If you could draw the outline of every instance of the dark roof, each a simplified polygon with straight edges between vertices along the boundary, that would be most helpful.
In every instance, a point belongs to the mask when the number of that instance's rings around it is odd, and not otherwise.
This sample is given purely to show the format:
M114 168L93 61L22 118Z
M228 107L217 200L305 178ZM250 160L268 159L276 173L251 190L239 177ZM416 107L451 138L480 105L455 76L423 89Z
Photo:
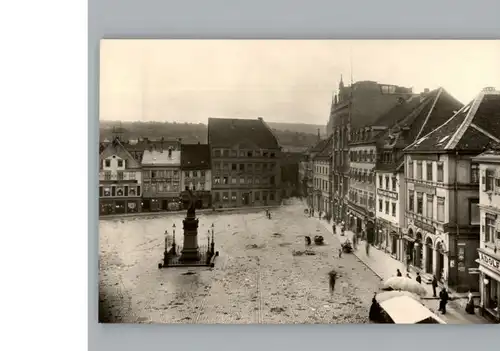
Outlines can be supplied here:
M492 143L491 147L490 147L485 151L479 155L473 158L474 163L475 162L486 163L491 162L496 163L500 163L500 144L498 143Z
M326 144L328 141L328 139L323 139L321 140L308 151L311 153L316 153L321 152L324 148Z
M180 144L178 140L163 140L165 141L157 140L142 140L135 143L123 143L123 146L130 152L143 152L149 148L153 147L158 150L162 148L166 150L170 147L177 148Z
M210 146L207 144L181 144L181 169L210 169L211 165L211 157Z
M465 106L452 116L445 122L436 128L427 128L431 130L405 149L406 152L434 151L441 152L452 150L473 151L480 151L492 141L498 142L500 138L500 92L492 91L484 91L479 94L478 97Z
M211 147L231 147L239 145L240 148L278 149L279 145L278 140L272 131L262 118L254 119L241 119L219 118L208 118L208 142Z
M385 114L384 114L378 119L374 122L374 126L380 126L389 127L393 125L405 117L421 104L421 99L420 95L412 95L411 97L405 100L401 98L401 102L395 106Z
M316 158L329 158L332 156L333 136L332 134L328 139L326 139L322 149L315 157Z

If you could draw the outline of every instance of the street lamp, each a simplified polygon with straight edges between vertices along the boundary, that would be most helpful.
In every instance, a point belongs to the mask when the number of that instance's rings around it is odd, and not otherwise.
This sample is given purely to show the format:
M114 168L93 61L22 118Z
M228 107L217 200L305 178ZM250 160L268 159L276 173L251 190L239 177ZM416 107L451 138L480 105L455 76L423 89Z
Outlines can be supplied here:
M213 222L211 226L212 234L211 249L212 256L215 253L214 248L214 224Z
M175 234L175 227L176 229L175 222L172 227L173 229L173 242L172 247L174 255L176 254L176 249Z

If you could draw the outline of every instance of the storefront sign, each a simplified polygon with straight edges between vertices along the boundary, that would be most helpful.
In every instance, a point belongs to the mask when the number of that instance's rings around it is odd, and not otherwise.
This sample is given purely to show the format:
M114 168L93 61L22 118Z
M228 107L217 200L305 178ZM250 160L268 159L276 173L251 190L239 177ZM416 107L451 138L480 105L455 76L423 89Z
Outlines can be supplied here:
M481 262L488 266L497 269L495 270L500 270L500 261L497 260L481 252L479 252L479 256L480 262Z
M397 201L398 199L398 193L396 192L394 192L383 189L378 188L377 190L377 194L381 196L384 196Z
M414 221L415 226L417 226L417 227L433 234L435 233L435 228L431 225L427 224L416 219Z

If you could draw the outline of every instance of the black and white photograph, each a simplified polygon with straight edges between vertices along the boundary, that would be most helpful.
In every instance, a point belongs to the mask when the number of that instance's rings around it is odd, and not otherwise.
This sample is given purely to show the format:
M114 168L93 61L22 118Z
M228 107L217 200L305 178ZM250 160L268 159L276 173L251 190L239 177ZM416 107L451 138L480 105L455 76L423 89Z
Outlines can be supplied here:
M100 45L99 90L99 323L192 324L489 324L500 323L500 87L500 40L219 40L102 39Z

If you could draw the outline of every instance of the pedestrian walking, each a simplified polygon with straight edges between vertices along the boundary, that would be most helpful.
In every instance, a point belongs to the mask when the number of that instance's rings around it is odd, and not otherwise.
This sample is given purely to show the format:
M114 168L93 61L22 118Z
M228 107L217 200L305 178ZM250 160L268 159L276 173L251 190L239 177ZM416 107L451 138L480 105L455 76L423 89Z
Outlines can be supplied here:
M421 277L419 273L420 272L417 272L416 280L420 285L421 283Z
M402 274L400 270L398 268L397 270L397 277L402 277Z
M449 300L449 295L445 287L443 287L439 295L440 299L439 308L439 310L443 315L446 314L446 306Z
M365 245L365 251L367 256L369 256L370 247L370 243L366 242Z
M437 279L435 275L433 275L432 283L433 297L437 297L436 292L436 291L438 284Z
M339 248L338 252L339 256L340 259L342 256L342 248Z
M353 235L352 239L353 249L356 250L357 250L357 239L356 235Z
M468 301L466 305L465 310L468 314L474 314L474 302L472 294L472 293L469 289L468 296Z
M333 270L328 273L329 277L329 283L330 293L333 295L335 285L337 276L337 272Z
M379 304L376 299L376 293L375 293L373 298L372 299L372 304L369 311L369 320L373 322L380 322L381 308Z

